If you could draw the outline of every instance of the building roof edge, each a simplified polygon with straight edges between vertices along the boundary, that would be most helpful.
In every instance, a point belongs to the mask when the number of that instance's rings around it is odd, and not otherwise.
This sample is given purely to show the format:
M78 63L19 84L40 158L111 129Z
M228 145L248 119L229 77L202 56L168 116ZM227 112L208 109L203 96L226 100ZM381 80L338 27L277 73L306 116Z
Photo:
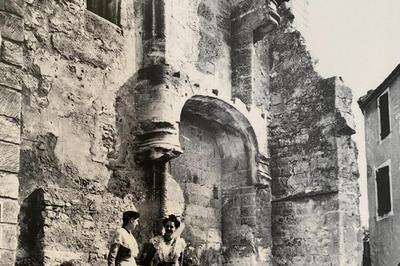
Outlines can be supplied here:
M388 86L399 74L400 76L400 65L399 63L396 67L385 79L375 90L369 90L366 95L363 96L359 98L357 102L361 110L364 111L367 106L371 101L379 96Z

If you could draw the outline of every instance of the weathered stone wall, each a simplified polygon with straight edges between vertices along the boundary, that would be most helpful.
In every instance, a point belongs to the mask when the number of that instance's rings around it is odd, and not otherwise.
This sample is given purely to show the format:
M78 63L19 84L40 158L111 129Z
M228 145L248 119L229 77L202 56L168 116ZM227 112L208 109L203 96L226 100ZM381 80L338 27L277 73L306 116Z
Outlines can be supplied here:
M183 235L191 244L194 248L199 262L203 265L219 265L221 261L222 236L221 209L221 159L215 138L212 133L193 124L189 123L187 119L184 118L181 125L180 138L184 153L176 159L171 161L171 172L173 176L177 180L184 192L185 198L185 209L184 216L186 226Z
M2 265L12 265L15 260L18 239L17 228L19 208L18 195L19 184L18 175L20 167L21 119L21 84L23 56L24 20L23 1L0 1L0 111L0 260Z
M86 10L86 0L74 1L25 1L25 39L22 35L24 56L24 72L22 87L22 127L20 183L20 196L21 210L19 222L20 230L18 264L25 265L30 263L53 265L72 260L94 265L104 262L108 247L108 241L113 230L120 226L122 212L135 206L145 206L146 188L143 171L135 167L130 153L120 149L121 139L132 141L131 132L127 132L131 113L125 108L124 101L130 94L126 92L129 80L139 68L141 60L140 50L141 42L139 36L141 25L139 1L122 1L121 28ZM30 217L39 217L42 222L41 227ZM143 224L145 236L152 229Z
M344 227L357 230L358 214L352 210L357 202L357 197L344 189L355 190L356 169L351 165L337 166L343 161L355 159L354 147L350 140L351 126L348 122L348 94L336 79L322 81L314 71L296 32L288 32L286 24L267 40L262 38L278 24L275 0L261 4L257 1L200 0L192 1L121 1L120 28L85 9L85 0L39 1L0 1L1 43L0 116L0 149L5 156L0 158L0 180L10 188L19 184L19 193L14 189L0 190L2 236L1 257L11 262L18 248L17 265L54 265L70 261L80 264L98 265L105 263L110 233L119 226L122 212L136 207L142 215L137 238L140 245L157 232L156 220L168 212L183 213L187 222L184 234L198 260L205 265L267 265L272 262L270 162L274 184L274 235L276 263L325 263L327 252L332 251L347 259L347 249L357 250L357 243L347 246ZM181 115L184 105L197 122ZM269 92L271 96L271 117L266 112ZM267 137L271 138L271 159L267 150ZM181 154L183 147L183 155L168 166L167 161ZM271 121L271 133L267 135L266 121ZM205 125L195 124L201 120L197 115L205 119ZM317 220L310 216L310 212L320 214ZM19 240L14 232L18 221ZM307 254L305 258L295 255L294 245L298 254ZM311 237L322 239L323 245Z
M230 11L230 1L226 0L213 1L211 0L175 0L166 2L165 10L166 18L165 32L166 38L166 62L176 69L183 70L190 78L190 82L199 84L203 87L217 89L219 96L231 97L230 52L230 36L231 32Z
M231 49L232 75L232 95L240 99L245 103L249 105L254 104L265 108L267 101L266 85L268 81L266 73L268 68L265 64L266 55L265 43L263 39L269 32L274 31L280 20L277 10L277 5L275 1L256 1L252 0L246 1L238 1L233 1L231 15L232 26Z
M290 24L286 20L269 39L270 68L271 120L269 127L270 131L271 172L273 184L272 218L273 251L275 265L325 265L329 263L336 265L361 265L361 237L359 220L358 201L359 194L357 185L358 171L356 165L356 148L350 137L354 132L351 114L351 91L337 78L324 80L314 71L312 59L306 50L300 34L292 29Z
M175 92L165 85L165 91L176 93L174 97L183 103L191 94L210 95L230 101L230 6L229 1L177 1L151 7L156 12L163 12L166 18L156 18L157 25L151 25L157 32L149 42L147 38L147 6L143 6L141 1L122 1L120 28L85 9L85 1L51 1L45 2L25 1L25 36L23 49L24 75L22 79L23 100L22 109L22 139L19 201L22 205L19 222L20 230L18 263L22 265L27 263L51 265L73 260L91 264L104 263L108 241L111 231L120 225L118 218L123 211L136 206L142 214L141 234L137 236L140 245L156 231L155 220L160 217L162 164L147 161L135 162L135 156L138 132L145 129L147 120L138 127L142 112L157 93L154 86L158 78L166 79L167 74L176 88ZM241 165L243 173L237 174L233 168L218 175L225 175L226 185L235 180L243 186L248 186L244 180L254 178L256 170L250 171L247 159ZM258 135L266 129L256 121L264 119L257 110L250 110L238 103L239 110L250 116ZM252 208L258 203L259 213L244 215L253 217L248 221L242 221L242 217L236 217L238 225L251 223L251 227L265 227L261 219L256 220L255 215L259 215L265 202L261 200L254 203ZM220 231L221 223L216 221L214 231L210 231L212 240L205 239L214 250L221 247L222 236ZM222 259L211 249L199 254L201 260L218 262ZM222 190L217 183L212 186L210 197L218 197L220 210ZM270 241L265 241L263 230L257 230L257 241L263 241L262 247L270 247ZM169 179L169 185L192 196L192 188L179 187ZM206 162L196 161L192 168L205 169L209 166ZM181 203L179 195L174 199L169 198L166 204ZM242 139L236 136L235 140L244 155ZM199 231L187 238L199 239L204 234ZM186 209L189 222L191 211L190 203ZM261 250L265 261L270 251ZM151 62L161 65L146 69ZM64 227L68 227L68 239L64 235ZM154 69L161 69L162 74L157 76ZM264 141L259 143L260 147L266 147ZM156 116L162 117L160 108ZM174 110L180 112L178 103ZM187 232L196 229L187 227ZM252 232L245 237L254 237ZM161 22L165 22L165 33ZM165 38L165 48L162 39L163 34ZM232 154L226 154L228 160Z

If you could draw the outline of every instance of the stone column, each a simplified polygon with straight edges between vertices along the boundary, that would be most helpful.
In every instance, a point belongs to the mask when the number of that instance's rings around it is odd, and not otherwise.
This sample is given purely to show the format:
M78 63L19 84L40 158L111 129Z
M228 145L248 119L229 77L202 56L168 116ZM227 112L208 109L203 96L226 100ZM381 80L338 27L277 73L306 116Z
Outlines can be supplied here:
M338 169L338 199L339 207L337 212L339 220L338 226L339 228L339 249L340 265L361 265L362 257L362 240L363 236L360 222L359 199L360 195L358 181L359 175L357 161L357 149L356 144L351 137L355 132L355 124L352 113L351 106L352 93L350 88L344 85L342 81L338 78L333 78L328 80L335 89L336 129L337 161Z
M171 197L174 193L170 191L171 179L169 172L169 166L168 162L182 153L179 141L179 124L182 98L179 94L179 90L182 85L179 71L175 73L165 62L165 17L164 0L145 0L143 6L143 26L144 32L142 36L143 52L143 68L138 71L137 82L135 86L135 115L137 119L136 129L134 133L135 137L135 160L144 166L150 171L149 176L152 176L153 198L154 203L159 205L158 217L152 217L156 219L171 213L170 206Z
M160 65L154 65L141 70L139 73L138 82L135 89L135 107L137 120L135 134L135 160L146 168L145 170L152 179L153 197L154 204L159 206L158 214L154 213L154 219L158 219L163 216L171 214L171 206L170 201L182 201L177 193L181 193L179 187L170 178L168 162L182 153L179 140L179 123L182 99L177 93L177 89L181 86L179 77L173 77L171 71ZM174 191L171 191L171 187L175 187ZM173 212L175 215L180 213ZM174 199L175 195L179 197Z
M255 184L256 198L256 205L255 212L257 223L257 248L258 262L267 265L271 265L272 257L272 234L271 230L272 226L271 217L272 210L271 201L271 178L269 168L268 158L260 154L256 157L257 167L257 183Z
M19 170L21 118L21 84L20 79L22 75L23 54L22 41L24 40L23 1L19 0L0 0L0 93L0 238L0 260L2 265L13 265L15 261L16 250L18 241L17 227L19 210L18 195L19 184L18 177Z

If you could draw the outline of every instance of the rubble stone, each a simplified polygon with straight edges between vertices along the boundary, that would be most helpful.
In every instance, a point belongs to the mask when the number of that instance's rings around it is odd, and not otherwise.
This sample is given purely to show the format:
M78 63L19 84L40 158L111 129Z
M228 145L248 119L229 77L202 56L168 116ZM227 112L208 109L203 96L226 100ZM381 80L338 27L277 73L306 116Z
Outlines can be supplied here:
M3 41L2 45L1 58L4 62L7 62L16 65L21 66L23 62L23 47L15 43L7 41Z
M349 265L361 265L361 241L358 237L360 230L358 203L359 194L357 185L358 173L356 166L356 149L350 138L354 131L354 122L351 113L351 90L337 77L323 79L315 72L312 59L305 47L304 42L297 31L287 31L285 22L270 38L270 47L275 53L272 62L272 72L270 92L272 97L270 133L271 165L273 195L272 214L273 255L276 265L323 265L327 263ZM348 212L353 218L343 224Z
M0 71L2 74L0 77L0 85L4 85L13 88L17 90L21 90L21 74L22 72L18 69L16 69L13 67L0 62Z
M23 12L24 1L22 0L3 0L4 2L5 10L9 12L17 15L23 17L24 13Z
M24 39L24 23L22 18L7 12L1 11L0 12L0 26L1 24L0 30L3 38L8 38L15 41L22 42Z

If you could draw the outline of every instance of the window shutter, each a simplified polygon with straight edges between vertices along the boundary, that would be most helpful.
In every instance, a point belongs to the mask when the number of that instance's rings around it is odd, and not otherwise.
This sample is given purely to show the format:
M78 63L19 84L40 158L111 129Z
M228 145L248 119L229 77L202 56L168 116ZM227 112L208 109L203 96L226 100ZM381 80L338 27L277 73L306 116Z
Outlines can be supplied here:
M390 134L390 123L389 104L388 93L383 93L379 98L379 104L380 124L381 139L383 139Z
M378 206L378 216L381 217L389 213L392 209L391 202L390 187L389 166L387 166L380 168L376 173L377 192Z

